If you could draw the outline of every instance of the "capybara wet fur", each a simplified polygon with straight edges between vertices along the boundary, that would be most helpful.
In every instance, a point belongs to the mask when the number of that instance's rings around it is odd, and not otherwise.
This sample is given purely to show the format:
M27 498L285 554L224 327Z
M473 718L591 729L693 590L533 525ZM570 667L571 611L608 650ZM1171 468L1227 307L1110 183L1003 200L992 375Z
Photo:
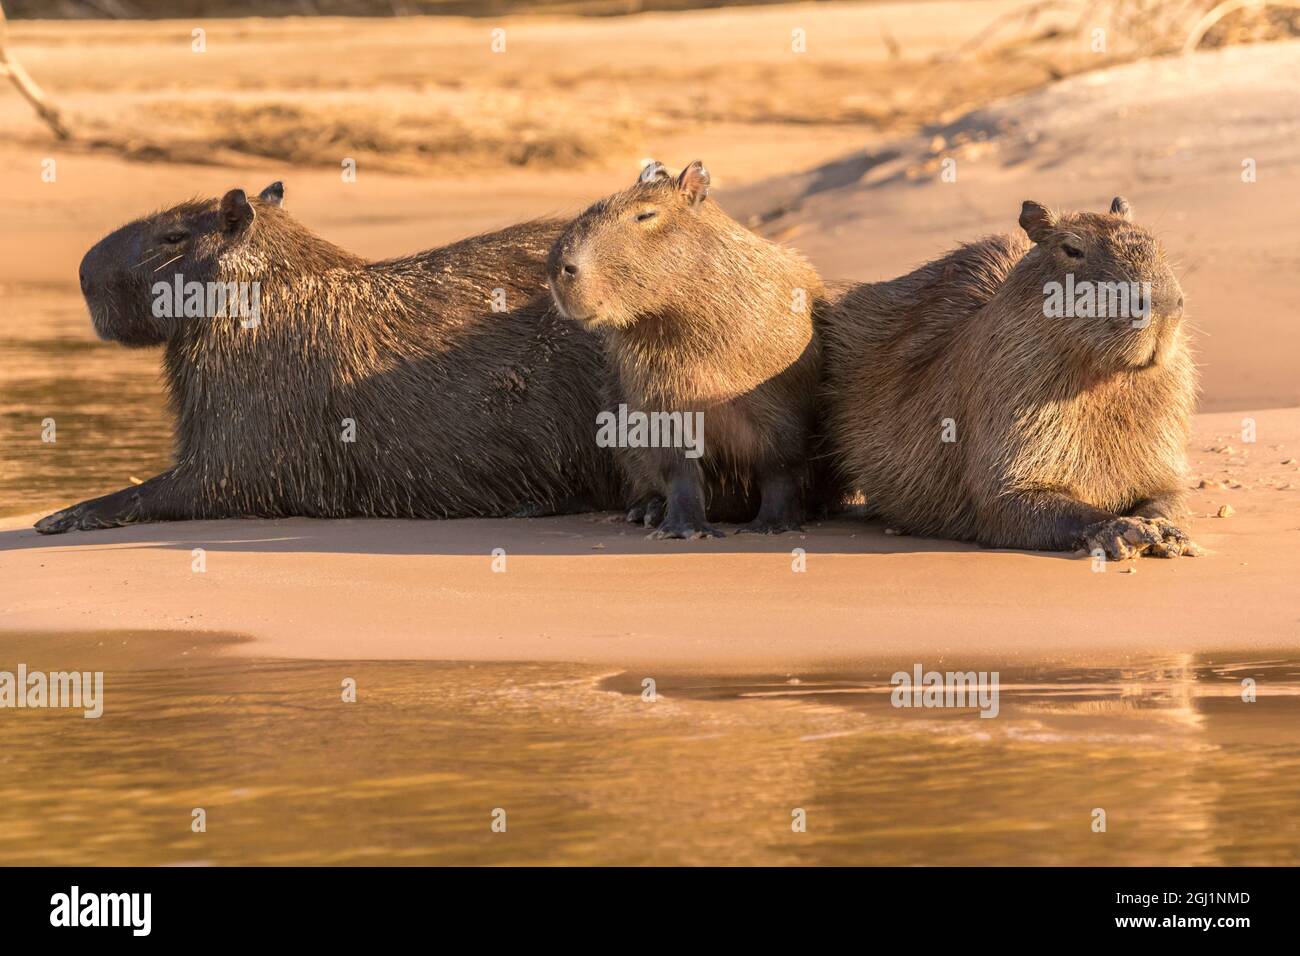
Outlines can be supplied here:
M680 416L703 423L702 448L629 446L620 452L640 493L662 495L663 507L645 516L655 538L720 537L710 520L748 520L741 532L777 533L800 528L816 411L819 358L810 315L824 288L815 270L799 254L756 236L725 214L709 196L709 174L697 160L674 178L658 163L649 164L632 187L596 203L570 224L552 251L549 267L551 290L562 313L602 334L617 380L618 400L634 413Z
M545 258L564 224L536 221L399 259L370 263L316 236L282 208L283 189L277 182L253 198L233 189L222 198L188 202L130 223L95 244L81 263L80 281L99 336L130 346L163 346L165 379L176 421L174 467L140 484L48 515L35 526L45 534L138 522L243 516L380 517L435 518L528 515L623 506L617 470L593 449L592 431L607 368L597 337L556 315L545 289ZM168 297L158 284L222 286L257 302L256 315L227 304L191 312L157 306Z
M1007 235L971 243L896 280L855 286L826 309L824 331L833 442L846 478L866 497L867 510L913 534L972 540L990 547L1047 550L1088 549L1115 558L1196 554L1195 546L1177 523L1184 516L1185 456L1197 381L1183 323L1183 294L1158 240L1133 222L1129 204L1117 196L1108 212L1055 214L1036 202L1024 203L1019 222L1033 244Z

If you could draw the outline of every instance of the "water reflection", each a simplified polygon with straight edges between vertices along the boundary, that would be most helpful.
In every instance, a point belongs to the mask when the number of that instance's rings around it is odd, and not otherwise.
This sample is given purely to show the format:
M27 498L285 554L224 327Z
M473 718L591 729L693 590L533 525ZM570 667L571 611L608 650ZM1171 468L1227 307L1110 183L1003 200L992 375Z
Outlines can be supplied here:
M0 635L0 668L104 669L105 714L98 722L70 712L0 710L0 863L224 864L495 863L1236 864L1299 863L1300 667L1294 655L1247 661L1212 655L1150 661L1127 667L1002 667L1000 717L982 720L972 711L897 711L888 702L889 665L859 673L737 678L607 671L574 665L279 661L214 656L215 639L171 634ZM207 833L191 833L191 812L199 806L207 812ZM1242 677L1258 681L1258 702L1241 701ZM1107 832L1092 832L1091 813L1106 809ZM807 833L791 831L794 809L806 811ZM356 680L357 703L340 699L346 678ZM506 810L506 833L490 830L496 808ZM643 699L644 677L656 680L657 700Z
M0 296L0 516L53 509L126 486L132 477L145 479L168 466L173 435L159 374L160 350L132 350L97 340L76 290L52 290L42 287L4 287ZM43 441L44 420L53 418L56 442Z

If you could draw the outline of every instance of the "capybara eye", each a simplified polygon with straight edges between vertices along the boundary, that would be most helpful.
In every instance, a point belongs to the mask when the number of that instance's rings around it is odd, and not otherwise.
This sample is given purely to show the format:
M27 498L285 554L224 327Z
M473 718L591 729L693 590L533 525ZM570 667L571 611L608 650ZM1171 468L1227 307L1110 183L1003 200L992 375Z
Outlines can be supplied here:
M653 210L649 210L639 213L636 217L636 221L641 222L649 221L657 216L657 211Z
M182 242L188 235L185 231L175 230L162 235L162 242L169 244L174 244Z
M1067 256L1074 258L1083 258L1084 254L1082 250L1074 246L1064 242L1061 247Z

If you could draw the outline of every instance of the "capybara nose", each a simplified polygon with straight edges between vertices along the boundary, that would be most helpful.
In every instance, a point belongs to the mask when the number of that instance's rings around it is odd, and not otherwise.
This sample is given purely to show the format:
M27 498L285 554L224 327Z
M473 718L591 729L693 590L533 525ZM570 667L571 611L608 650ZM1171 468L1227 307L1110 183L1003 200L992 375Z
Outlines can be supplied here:
M1183 316L1184 298L1182 291L1175 292L1171 291L1162 294L1158 292L1151 297L1155 300L1150 303L1153 314L1172 320L1178 320Z
M91 290L92 286L91 277L95 272L95 263L94 258L98 245L87 252L83 257L79 265L78 273L80 286L83 295L88 294Z

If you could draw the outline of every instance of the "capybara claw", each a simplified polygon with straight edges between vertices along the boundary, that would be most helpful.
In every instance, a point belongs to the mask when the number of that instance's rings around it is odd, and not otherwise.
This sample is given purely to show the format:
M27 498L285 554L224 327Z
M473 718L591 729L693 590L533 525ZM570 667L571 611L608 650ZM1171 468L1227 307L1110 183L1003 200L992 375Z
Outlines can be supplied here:
M718 538L724 537L724 533L706 524L697 524L685 522L670 524L662 524L646 537L653 539L695 539Z
M65 509L42 518L35 523L34 528L39 533L48 535L62 533L70 529L68 512L73 509Z
M756 519L736 529L736 534L754 534L775 535L787 532L803 532L803 528L799 523L784 520L770 521Z
M665 500L660 496L653 496L634 506L626 513L626 519L628 523L640 525L651 528L657 528L664 518Z
M73 530L84 530L100 526L94 522L87 523L88 517L87 511L83 506L77 505L58 511L39 520L34 526L35 530L39 533L48 535L64 533Z
M1128 560L1143 555L1167 558L1196 555L1197 549L1186 534L1164 519L1152 519L1130 516L1105 520L1089 527L1083 532L1081 544L1091 553L1101 550L1111 560Z
M1185 532L1164 518L1150 519L1161 532L1161 541L1159 545L1152 547L1151 553L1164 557L1176 557L1181 556L1194 557L1200 555L1200 549Z

